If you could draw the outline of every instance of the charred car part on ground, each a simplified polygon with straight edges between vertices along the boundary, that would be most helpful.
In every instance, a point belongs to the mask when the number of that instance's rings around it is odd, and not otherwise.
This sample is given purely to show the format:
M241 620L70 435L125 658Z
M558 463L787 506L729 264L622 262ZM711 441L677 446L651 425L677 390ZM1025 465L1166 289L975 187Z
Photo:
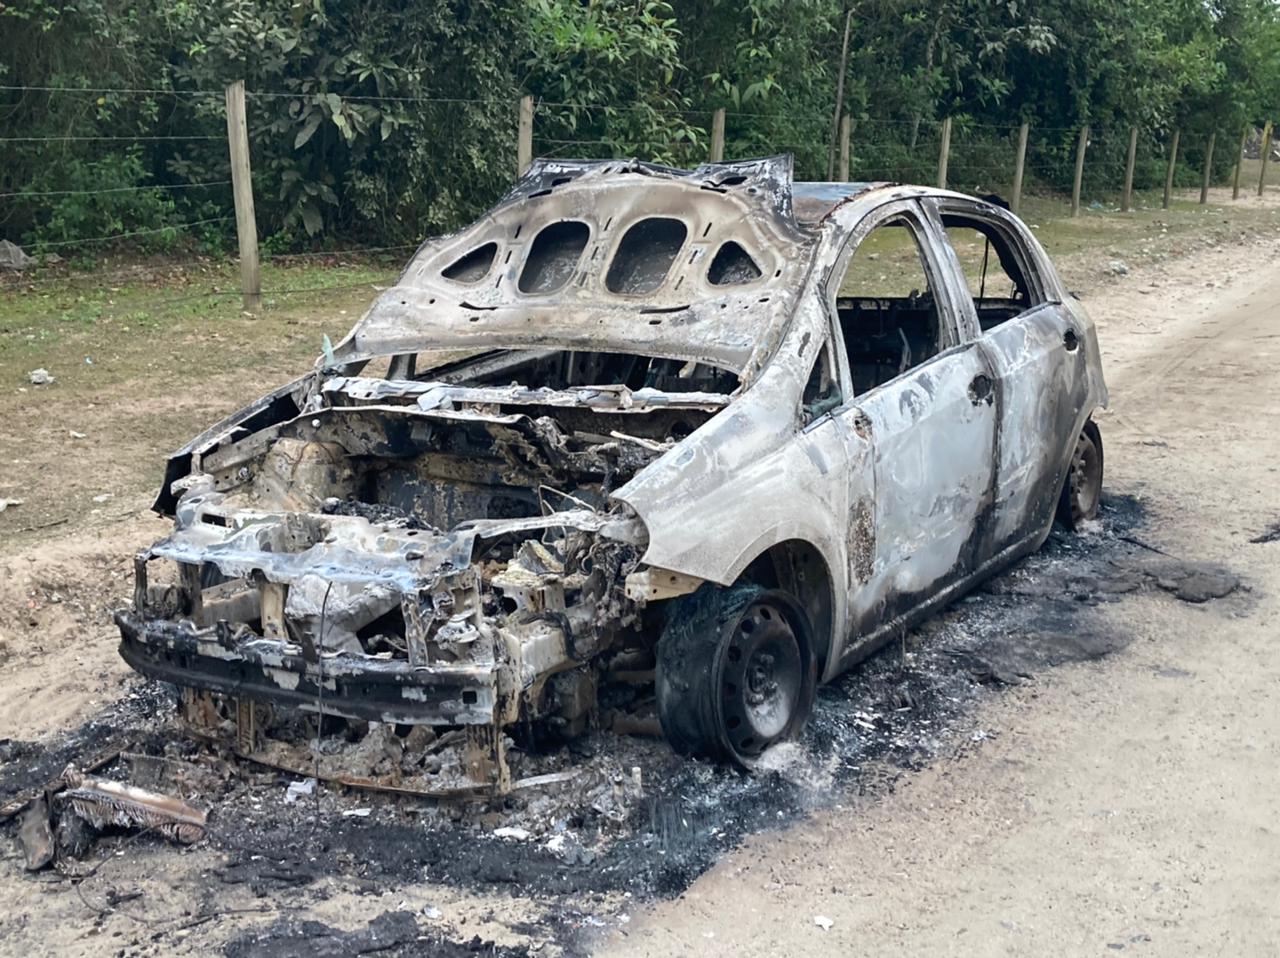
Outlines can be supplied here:
M891 185L793 183L789 156L680 171L634 162L537 162L503 201L470 228L424 245L399 280L314 370L209 429L170 459L156 509L175 518L174 532L138 556L134 607L117 613L124 657L135 669L183 687L187 718L233 736L241 752L289 767L264 734L311 712L399 743L374 784L438 793L510 790L509 745L571 735L610 712L622 727L659 726L678 751L744 762L802 727L816 686L870 654L886 639L1044 541L1056 514L1071 525L1095 513L1102 476L1102 442L1090 414L1106 400L1095 331L1027 229L1005 209L953 193Z

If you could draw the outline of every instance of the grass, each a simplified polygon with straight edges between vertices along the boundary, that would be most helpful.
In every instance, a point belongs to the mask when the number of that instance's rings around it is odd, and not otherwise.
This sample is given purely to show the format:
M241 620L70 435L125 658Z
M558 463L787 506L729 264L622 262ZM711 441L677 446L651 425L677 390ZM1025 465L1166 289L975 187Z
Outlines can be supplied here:
M1257 231L1273 231L1280 222L1280 207L1258 204L1243 196L1234 204L1220 187L1211 193L1210 202L1203 206L1198 203L1198 191L1175 193L1168 210L1162 209L1160 193L1135 193L1132 210L1121 214L1118 197L1101 199L1082 206L1079 217L1070 217L1070 204L1057 197L1025 196L1020 213L1065 276L1074 283L1091 275L1108 260L1121 259L1131 266L1179 255L1199 245L1211 245Z
M147 376L172 386L185 377L199 378L225 373L265 360L292 358L304 363L319 355L324 333L336 341L346 332L375 295L374 285L393 283L398 267L378 264L263 267L264 310L256 317L243 314L235 269L227 265L163 271L135 270L132 277L110 272L106 281L95 281L94 274L37 274L0 292L0 383L20 383L32 368L45 367L57 378L60 395L73 396Z
M1262 159L1244 159L1241 169L1241 182L1240 187L1242 196L1255 195L1261 173ZM1271 186L1280 186L1280 162L1273 159L1268 162L1267 166L1265 184Z

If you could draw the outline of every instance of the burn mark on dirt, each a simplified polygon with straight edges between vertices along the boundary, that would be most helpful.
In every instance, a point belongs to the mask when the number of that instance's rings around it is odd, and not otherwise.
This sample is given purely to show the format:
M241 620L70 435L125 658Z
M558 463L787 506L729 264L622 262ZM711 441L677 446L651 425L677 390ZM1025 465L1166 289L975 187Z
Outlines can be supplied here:
M813 809L891 791L902 775L931 763L942 752L972 747L990 732L974 727L972 706L1001 687L1067 663L1096 660L1125 647L1132 637L1115 629L1105 607L1139 592L1199 603L1246 590L1231 571L1167 555L1143 539L1144 513L1140 500L1112 495L1104 503L1100 521L1081 536L1055 531L1043 548L942 614L891 643L857 669L819 690L814 715L800 741L773 748L749 772L679 758L660 740L592 731L568 744L529 750L531 771L576 768L580 774L569 782L527 793L514 793L492 806L436 804L319 787L315 797L284 804L285 786L293 779L245 765L212 793L209 843L227 858L214 875L223 884L246 883L260 897L295 900L323 890L313 886L321 876L346 876L373 895L411 883L438 883L478 891L502 891L542 901L553 922L556 944L571 949L602 920L569 907L608 893L630 893L633 900L677 895L744 836L785 825ZM153 684L142 686L150 706L121 709L52 745L6 744L0 786L12 793L131 724L172 710L173 699ZM358 932L279 922L257 932L260 952L244 936L228 944L228 954L289 954L309 926L314 938L354 953L375 924ZM151 737L134 748L195 759L202 745L177 743L167 719L151 718ZM427 938L440 954L464 953L473 943ZM408 919L379 917L388 929L409 930ZM357 805L371 808L367 818L349 814ZM426 947L418 939L388 949Z
M529 954L528 949L500 947L477 936L466 942L451 941L438 932L423 932L414 913L402 910L384 912L368 922L367 927L347 932L321 922L280 919L269 925L237 936L226 944L224 954L229 958L346 958L353 955L410 956L429 954L438 958L455 958L479 954L502 958L523 958Z
M78 763L83 767L98 756L111 757L131 741L153 716L171 712L177 700L168 687L155 683L138 683L127 697L113 704L93 719L64 736L41 742L0 739L0 809L29 793L37 792L59 776L69 764Z
M1280 518L1270 524L1264 531L1249 540L1251 544L1263 544L1278 541L1280 541Z
M1197 604L1224 597L1235 591L1240 585L1239 577L1218 566L1202 563L1184 562L1176 560L1150 565L1144 572L1155 581L1158 587L1173 594L1180 600Z

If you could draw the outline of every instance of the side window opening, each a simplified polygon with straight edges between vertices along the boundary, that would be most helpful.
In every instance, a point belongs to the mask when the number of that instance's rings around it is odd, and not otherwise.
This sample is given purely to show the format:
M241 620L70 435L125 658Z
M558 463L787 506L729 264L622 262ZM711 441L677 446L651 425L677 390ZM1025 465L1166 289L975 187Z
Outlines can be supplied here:
M618 245L606 276L606 286L611 293L635 295L651 293L661 286L685 242L688 232L684 223L678 219L663 217L650 217L636 223L627 230Z
M937 355L943 348L942 326L938 304L929 282L923 251L909 220L897 216L872 229L858 244L836 289L836 305L856 396L890 380Z
M972 298L981 329L985 332L1019 315L1036 305L1022 268L1005 232L981 220L956 214L943 214L943 221L947 238L959 262Z
M539 294L553 292L564 286L572 276L589 239L590 231L586 223L579 221L567 220L550 224L539 231L531 246L518 281L519 292Z
M834 365L831 360L831 347L827 342L816 356L802 396L801 425L805 426L830 411L840 406L843 400L834 372Z
M474 283L484 278L491 268L497 252L497 245L493 242L488 242L470 251L442 270L442 275L447 279L462 283Z
M748 252L737 242L730 240L721 245L708 268L707 279L713 285L733 285L749 283L761 277L762 272Z

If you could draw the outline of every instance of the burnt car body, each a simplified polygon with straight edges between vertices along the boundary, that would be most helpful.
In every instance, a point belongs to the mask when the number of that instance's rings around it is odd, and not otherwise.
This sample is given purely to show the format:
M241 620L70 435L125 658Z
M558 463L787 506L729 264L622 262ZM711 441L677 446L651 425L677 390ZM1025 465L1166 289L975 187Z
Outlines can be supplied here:
M508 789L506 732L542 721L570 735L600 715L601 688L620 675L651 697L663 730L678 750L747 762L802 726L814 688L870 654L888 638L1044 541L1057 514L1070 524L1094 512L1101 478L1101 443L1090 415L1107 401L1095 331L1028 229L1005 209L959 194L905 185L793 183L789 156L680 171L632 161L537 161L502 202L464 231L424 243L401 277L315 369L209 429L171 457L155 509L174 518L173 533L137 556L134 607L117 612L122 655L137 670L183 687L189 712L234 727L243 750L259 748L262 705L390 725L460 731L474 754L455 786ZM923 278L911 291L877 290L875 242L891 233ZM982 243L982 283L968 281L951 236L966 229ZM1008 295L987 296L989 264L1005 274ZM848 276L858 257L872 272L861 287Z

